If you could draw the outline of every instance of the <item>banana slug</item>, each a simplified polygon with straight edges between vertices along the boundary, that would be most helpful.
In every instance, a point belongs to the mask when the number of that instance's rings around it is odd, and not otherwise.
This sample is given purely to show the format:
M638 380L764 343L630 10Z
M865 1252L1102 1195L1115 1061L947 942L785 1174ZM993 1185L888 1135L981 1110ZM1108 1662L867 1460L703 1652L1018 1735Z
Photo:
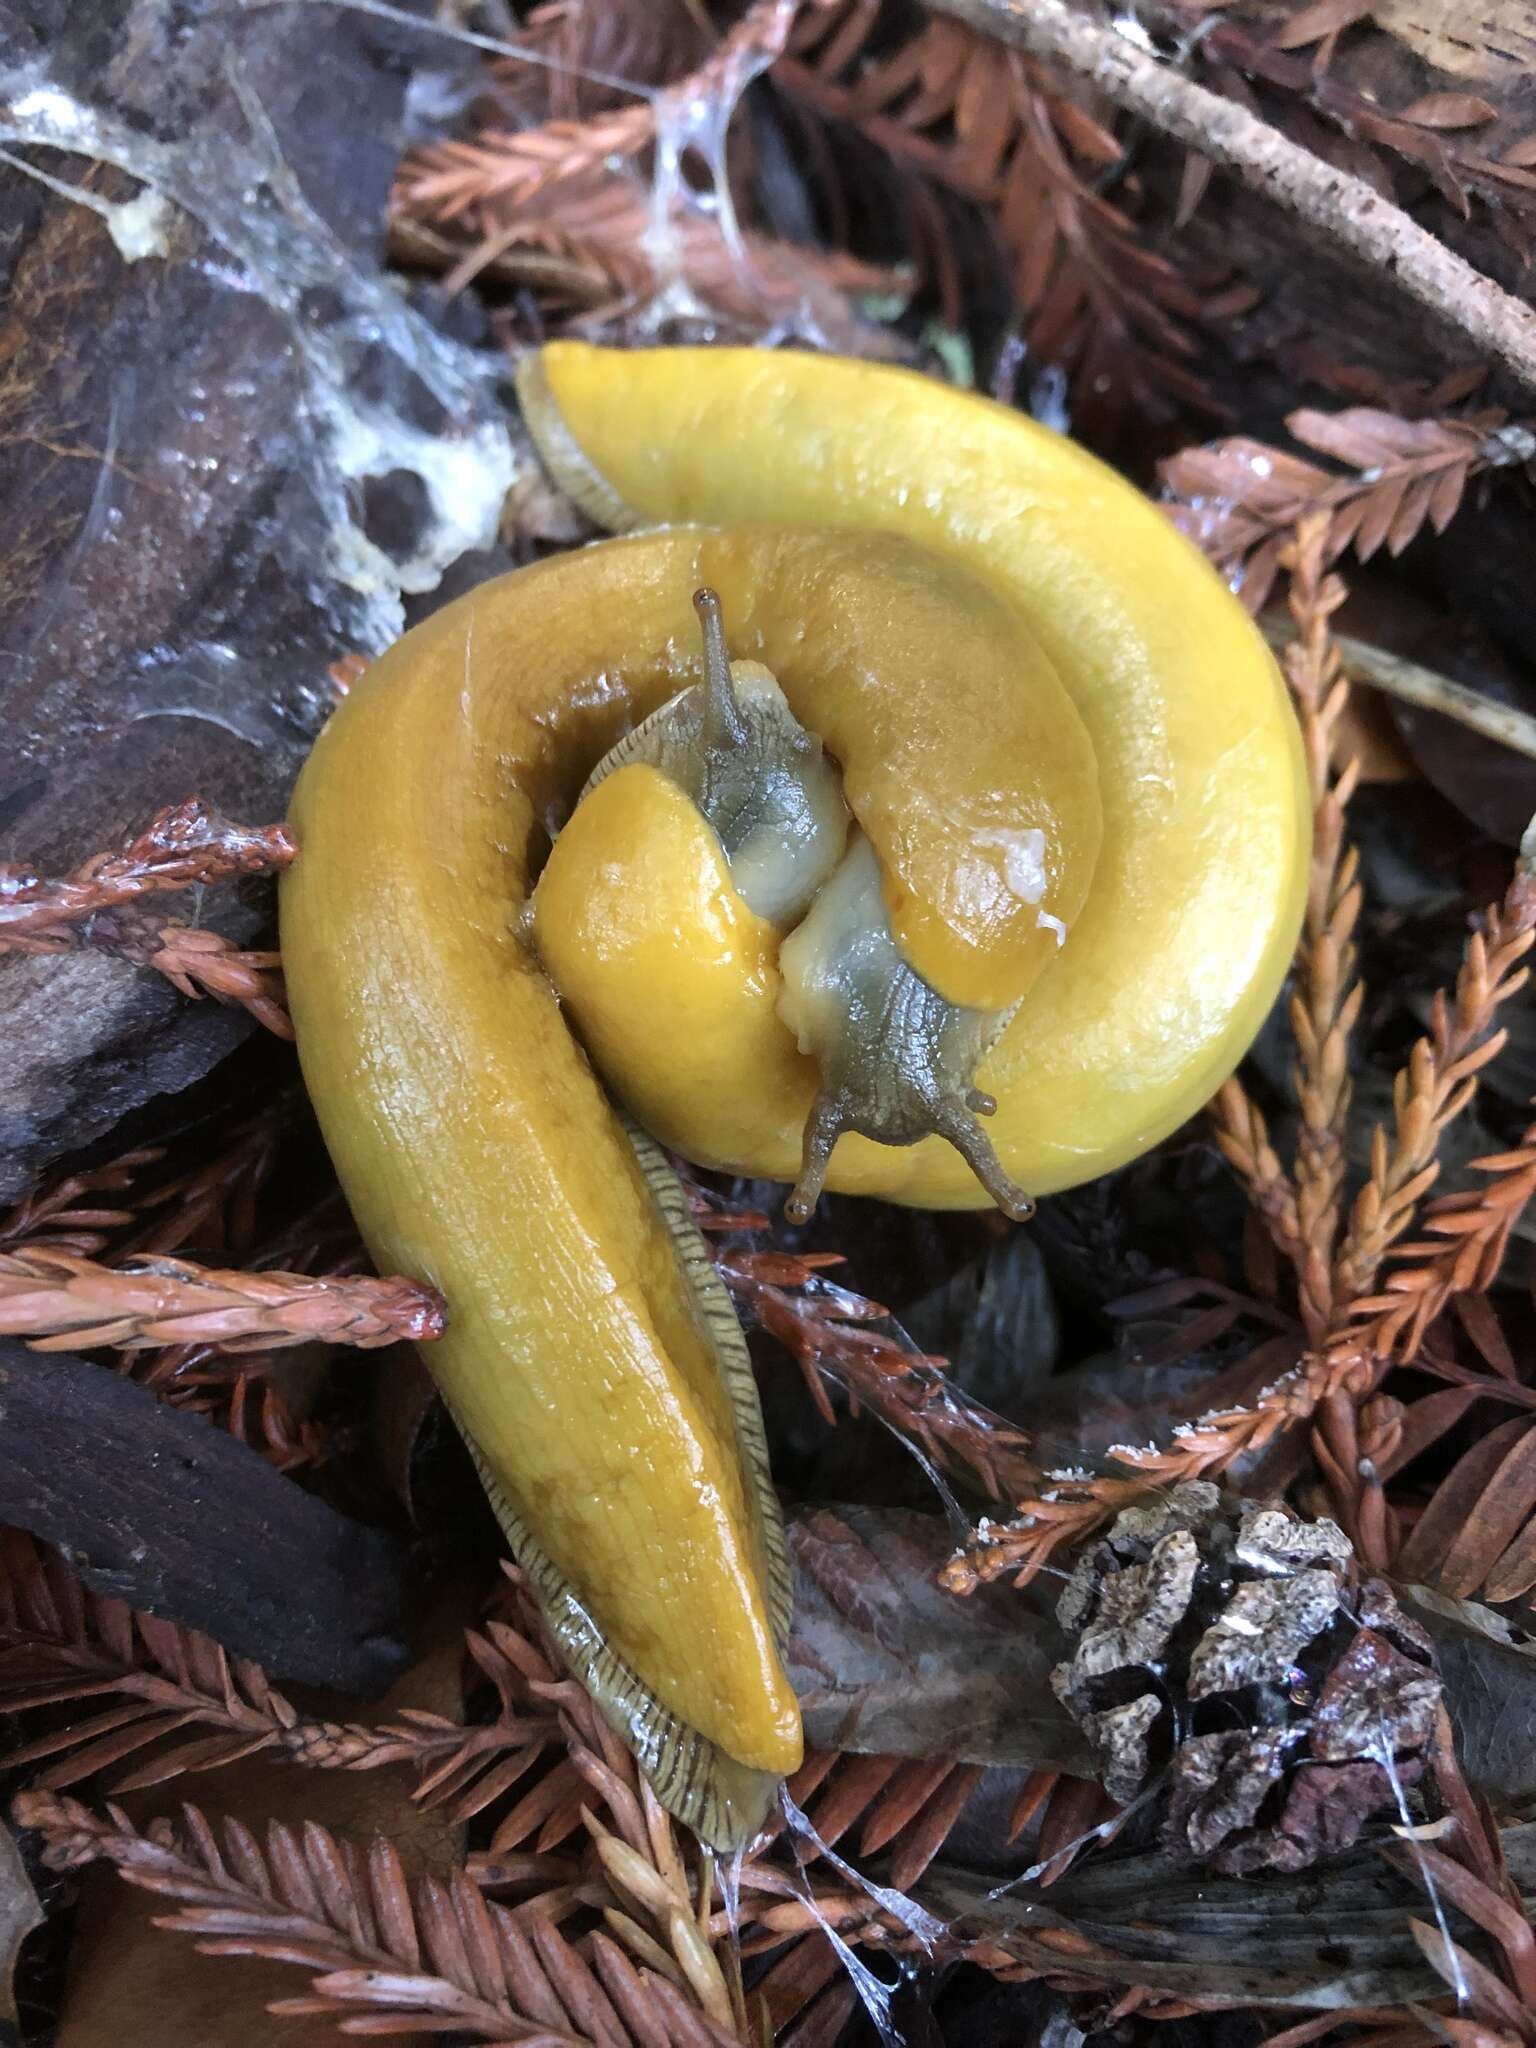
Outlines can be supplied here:
M281 883L282 948L304 1074L343 1185L374 1257L442 1289L450 1330L424 1354L566 1653L671 1810L721 1848L749 1839L802 1750L798 1709L783 1668L791 1585L744 1339L654 1139L697 1162L795 1182L794 1214L826 1186L923 1206L1009 1209L1129 1160L1189 1116L1233 1068L1277 993L1302 915L1310 828L1299 742L1274 661L1233 597L1151 504L1073 444L1000 407L901 371L803 354L687 349L618 352L562 342L524 359L518 383L529 427L552 474L617 537L493 580L430 617L369 668L322 733L294 797L300 855Z

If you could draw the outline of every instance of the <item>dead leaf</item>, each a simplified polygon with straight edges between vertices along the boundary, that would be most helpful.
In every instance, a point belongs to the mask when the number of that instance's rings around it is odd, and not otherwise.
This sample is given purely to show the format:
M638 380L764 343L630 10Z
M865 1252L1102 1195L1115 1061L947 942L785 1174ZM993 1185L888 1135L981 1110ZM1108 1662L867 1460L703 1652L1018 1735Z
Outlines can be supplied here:
M186 1941L152 1927L166 1901L126 1885L104 1866L87 1872L55 2048L180 2048L335 2048L335 2019L274 2017L264 2010L269 1999L290 1997L301 1987L290 1967L245 1957L236 1962L195 1952ZM411 1800L411 1778L403 1771L350 1772L282 1766L254 1758L198 1780L197 1797L210 1811L235 1814L261 1834L270 1820L299 1825L312 1820L363 1843L384 1834L399 1853L409 1873L445 1874L462 1859L462 1830L451 1825L448 1806L424 1810ZM436 1618L430 1647L368 1714L393 1719L404 1708L462 1717L463 1624L472 1618L465 1605ZM171 1786L124 1801L139 1826L152 1814L178 1811L177 1788ZM326 1710L342 1718L360 1711L354 1702L327 1701Z
M1477 1440L1442 1480L1425 1512L1418 1518L1398 1561L1399 1570L1409 1579L1435 1580L1480 1509L1481 1503L1509 1455L1533 1430L1529 1416L1521 1414L1501 1424ZM1454 1598L1472 1591L1475 1585L1462 1585L1459 1580L1455 1587L1446 1589ZM1499 1553L1495 1548L1487 1558L1490 1565Z
M1477 1500L1457 1530L1440 1565L1436 1580L1451 1597L1469 1596L1481 1590L1508 1546L1516 1540L1536 1509L1536 1429L1520 1433L1488 1479Z
M789 1653L790 1674L800 1699L810 1747L976 1763L1041 1767L1085 1774L1093 1768L1087 1744L1049 1688L1049 1673L1065 1649L1055 1623L1007 1585L983 1588L962 1602L939 1590L935 1576L953 1548L952 1533L940 1518L906 1511L843 1506L803 1512L790 1523L789 1543L796 1576L796 1606Z
M1450 92L1427 94L1400 111L1398 118L1418 126L1439 130L1465 129L1484 125L1498 118L1497 110L1487 101L1472 95Z
M1536 1755L1530 1732L1536 1721L1536 1647L1516 1640L1502 1616L1475 1600L1455 1600L1431 1587L1398 1585L1394 1587L1405 1611L1418 1621L1432 1638L1456 1739L1457 1756L1470 1786L1501 1808L1519 1807L1536 1796Z
M1284 51L1304 48L1357 22L1371 12L1371 0L1316 0L1316 4L1304 8L1288 20L1272 41L1271 47Z
M21 1946L28 1934L41 1923L44 1915L10 1829L0 1826L0 2022L14 2026L18 2019L13 1978Z

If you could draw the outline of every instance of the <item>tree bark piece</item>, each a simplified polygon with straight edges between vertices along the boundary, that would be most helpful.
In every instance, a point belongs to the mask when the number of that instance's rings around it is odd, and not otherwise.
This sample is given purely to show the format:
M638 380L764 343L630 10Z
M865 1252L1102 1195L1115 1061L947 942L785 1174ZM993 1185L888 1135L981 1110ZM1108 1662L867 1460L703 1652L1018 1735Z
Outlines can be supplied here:
M0 0L0 470L0 858L58 874L194 792L233 816L274 820L331 700L326 668L343 652L376 650L399 633L405 591L427 591L447 561L491 540L511 444L487 367L412 313L380 271L387 200L418 32L338 7L72 6L51 0ZM133 962L85 950L0 961L0 1200L143 1105L199 1081L252 1027L242 1010L189 1001ZM215 932L246 945L269 910L269 894L225 888L208 905Z
M399 1635L404 1559L394 1538L346 1519L275 1470L260 1455L202 1418L165 1406L144 1388L106 1368L66 1354L41 1357L15 1342L0 1340L0 1522L23 1528L61 1548L89 1585L146 1611L204 1631L234 1654L257 1660L275 1678L307 1681L360 1693L375 1692L398 1671L405 1653Z

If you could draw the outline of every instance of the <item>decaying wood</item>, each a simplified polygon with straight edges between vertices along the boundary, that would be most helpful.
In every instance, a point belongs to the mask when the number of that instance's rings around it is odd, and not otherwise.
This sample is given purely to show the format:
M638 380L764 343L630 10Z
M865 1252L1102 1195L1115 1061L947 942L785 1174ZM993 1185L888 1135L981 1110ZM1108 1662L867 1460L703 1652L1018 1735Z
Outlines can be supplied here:
M8 231L0 240L0 462L8 485L0 500L0 851L38 872L60 874L142 822L148 804L178 802L194 791L235 817L280 818L293 777L328 706L327 663L391 635L336 548L336 523L382 516L383 478L355 479L347 511L323 409L361 407L382 434L381 472L410 465L412 435L452 423L386 327L362 319L352 283L379 285L383 221L407 79L403 29L342 9L173 10L136 0L104 23L92 9L63 9L43 47L12 7L0 36L0 196ZM257 996L248 946L271 907L224 891L207 914L236 963L178 938L174 971L235 996L236 1006L185 1003L167 980L94 948L0 963L0 1199L16 1194L47 1161L98 1136L125 1114L198 1081L250 1028L234 978ZM251 250L230 251L183 205L163 205L159 242L132 262L112 237L113 207L147 188L44 140L48 105L71 97L105 122L119 121L149 164L163 136L196 155L206 215L239 222L240 196L268 178L266 270ZM331 282L312 286L303 319L282 305L284 234L296 259L323 249ZM493 424L466 381L458 427ZM349 111L345 124L313 115L319 98ZM27 165L62 184L61 192L26 176ZM387 589L389 557L379 556L376 588ZM95 207L66 195L82 183Z
M1226 100L1143 51L1135 42L1064 0L934 0L937 7L985 34L1089 81L1121 107L1204 156L1288 210L1374 269L1392 273L1408 296L1479 351L1503 364L1528 389L1536 392L1536 312L1463 260L1360 178L1326 163L1232 101Z
M154 1614L214 1633L235 1654L257 1660L275 1675L362 1692L377 1689L398 1669L404 1652L398 1634L403 1564L394 1539L344 1518L277 1472L259 1455L201 1418L166 1407L147 1390L101 1367L65 1355L41 1356L9 1340L0 1340L0 1408L5 1430L5 1457L0 1462L0 1523L28 1530L69 1552L86 1584Z

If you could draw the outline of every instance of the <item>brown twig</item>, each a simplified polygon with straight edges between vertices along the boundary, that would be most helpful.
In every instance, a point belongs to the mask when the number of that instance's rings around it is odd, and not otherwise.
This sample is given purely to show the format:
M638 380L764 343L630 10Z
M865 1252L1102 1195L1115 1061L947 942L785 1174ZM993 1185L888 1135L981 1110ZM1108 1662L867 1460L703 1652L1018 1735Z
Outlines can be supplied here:
M113 1269L65 1252L40 1246L0 1254L0 1334L23 1337L37 1350L88 1349L99 1345L133 1349L214 1339L225 1352L318 1342L372 1348L407 1338L420 1343L442 1334L445 1310L437 1291L406 1279L360 1276L320 1278L283 1272L250 1273L203 1268L175 1258L141 1258Z
M919 1353L898 1331L873 1327L890 1320L880 1303L826 1282L826 1271L843 1263L841 1255L768 1251L710 1242L717 1268L731 1293L798 1362L813 1401L828 1424L836 1421L822 1375L842 1386L854 1408L868 1406L896 1432L969 1487L979 1485L994 1501L1010 1502L1042 1477L1026 1434L970 1398L947 1377L944 1360ZM691 1190L696 1216L706 1234L767 1228L768 1218L721 1209L710 1192L696 1185Z
M147 829L120 851L95 854L65 879L48 881L14 863L0 868L0 952L49 953L87 946L160 970L183 994L195 998L208 994L243 1007L275 1034L292 1039L292 1027L282 997L279 955L268 951L244 951L219 934L177 922L164 922L134 908L140 897L281 869L295 856L295 843L284 825L250 828L233 823L196 798L160 811Z
M65 879L50 881L15 863L0 867L0 946L18 946L24 940L54 941L69 927L132 902L147 893L208 885L236 876L263 873L287 865L297 849L285 826L249 827L237 825L195 798L159 812L149 826L121 851L95 854Z
M1434 711L1527 758L1536 760L1536 716L1498 701L1418 663L1354 637L1336 633L1333 643L1351 679L1416 707ZM1282 653L1294 639L1294 627L1286 620L1267 614L1257 622L1272 646Z
M1396 110L1342 82L1327 57L1342 28L1365 25L1374 11L1367 5L1339 8L1300 6L1255 36L1236 20L1212 18L1195 0L1169 0L1143 8L1140 18L1148 29L1186 39L1190 60L1257 79L1264 87L1296 98L1355 142L1389 151L1417 173L1427 173L1449 204L1464 216L1470 212L1469 193L1484 198L1494 216L1529 214L1536 197L1529 157L1509 156L1503 162L1490 155L1484 132L1497 110L1472 94L1440 92L1417 96ZM1383 21L1377 34L1392 33Z
M1328 623L1346 597L1342 581L1322 574L1329 520L1316 512L1305 517L1284 563L1290 572L1290 607L1298 635L1285 655L1285 668L1298 714L1313 810L1314 840L1305 920L1296 959L1298 985L1289 1009L1298 1054L1293 1079L1301 1117L1296 1160L1297 1242L1294 1251L1303 1321L1311 1344L1319 1344L1329 1326L1334 1300L1332 1265L1344 1186L1346 1125L1351 1095L1347 1050L1364 992L1354 980L1354 932L1361 904L1357 857L1344 840L1344 814L1357 777L1353 761L1338 770L1333 758L1335 732L1350 693Z

